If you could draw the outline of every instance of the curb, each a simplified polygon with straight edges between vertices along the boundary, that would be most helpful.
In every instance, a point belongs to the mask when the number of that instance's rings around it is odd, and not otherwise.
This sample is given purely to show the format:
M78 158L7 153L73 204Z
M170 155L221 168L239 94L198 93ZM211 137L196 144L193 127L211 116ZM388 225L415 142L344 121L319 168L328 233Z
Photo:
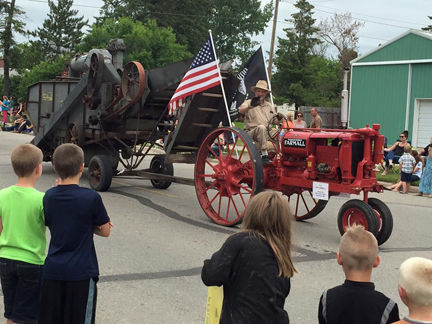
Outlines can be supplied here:
M411 185L409 190L407 191L410 193L416 193L420 192L418 190L418 186L413 186ZM385 187L387 187L393 185L394 183L382 181L378 181L378 184L383 185Z

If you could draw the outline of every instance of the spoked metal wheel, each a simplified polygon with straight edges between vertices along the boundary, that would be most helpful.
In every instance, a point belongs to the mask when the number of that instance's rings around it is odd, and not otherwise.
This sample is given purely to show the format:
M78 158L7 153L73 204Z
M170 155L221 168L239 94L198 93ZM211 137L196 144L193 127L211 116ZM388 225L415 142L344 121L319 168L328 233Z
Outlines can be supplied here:
M300 189L300 192L296 192L288 196L288 200L290 204L291 210L294 216L297 221L310 219L316 216L324 209L328 202L325 200L321 200L313 198L312 191L309 189Z
M392 232L393 226L393 221L392 214L390 210L386 204L380 200L375 198L369 198L368 203L373 209L377 217L378 225L378 233L376 237L379 245L380 245L387 241L390 237Z
M137 168L142 161L143 159L142 155L138 153L143 151L145 147L144 148L144 144L136 144L138 145L131 144L131 147L126 148L122 148L120 151L120 163L124 166L126 170L133 170Z
M233 128L223 127L215 130L208 135L199 149L195 167L194 181L198 200L206 215L217 224L231 226L241 221L250 198L263 189L263 167L261 158L253 141L244 131Z
M143 66L138 62L129 62L125 67L122 76L121 85L121 89L124 96L129 102L135 102L140 99L145 89L145 72Z
M378 230L378 220L376 215L372 207L363 201L357 199L349 200L343 204L338 214L338 227L342 236L348 227L356 224L361 225L367 230L373 234L377 238Z

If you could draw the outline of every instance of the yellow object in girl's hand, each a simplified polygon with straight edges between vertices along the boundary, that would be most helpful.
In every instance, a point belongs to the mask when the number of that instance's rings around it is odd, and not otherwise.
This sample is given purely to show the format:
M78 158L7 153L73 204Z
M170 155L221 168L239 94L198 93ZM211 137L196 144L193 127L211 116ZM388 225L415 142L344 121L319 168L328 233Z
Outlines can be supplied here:
M205 324L219 324L220 317L222 308L223 298L223 288L215 286L208 287L208 291L206 307L206 311Z

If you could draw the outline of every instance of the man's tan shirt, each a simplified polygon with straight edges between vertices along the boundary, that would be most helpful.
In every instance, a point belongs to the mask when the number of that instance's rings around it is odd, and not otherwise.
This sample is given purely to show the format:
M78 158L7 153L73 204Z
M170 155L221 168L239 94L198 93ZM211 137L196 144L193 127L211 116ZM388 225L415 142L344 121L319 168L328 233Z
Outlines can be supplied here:
M264 103L258 105L258 106L248 109L246 113L245 112L244 129L246 131L250 130L260 125L267 126L270 120L274 114L274 109L271 103L264 101ZM248 100L248 104L249 106L252 100Z
M321 128L322 126L322 120L320 116L318 115L316 115L316 116L312 118L310 125L310 128Z

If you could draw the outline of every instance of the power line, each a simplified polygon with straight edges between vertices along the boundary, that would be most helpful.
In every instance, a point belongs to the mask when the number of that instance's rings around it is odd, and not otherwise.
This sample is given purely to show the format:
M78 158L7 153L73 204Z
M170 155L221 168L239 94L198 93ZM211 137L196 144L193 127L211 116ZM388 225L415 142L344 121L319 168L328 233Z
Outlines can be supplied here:
M73 3L72 7L82 7L86 8L101 9L101 7L97 6L93 6L89 5L79 4ZM24 1L32 2L48 4L48 1L42 0L26 0Z
M194 17L204 17L203 15L185 14L181 13L165 12L148 11L147 13L157 15L175 16ZM378 24L387 25L395 27L404 28L409 28L411 27L406 27L389 24L384 23L380 22L369 21L361 18L353 17L357 19ZM74 3L73 6L97 9L101 9L103 7L87 5L79 4ZM360 37L365 38L383 41L388 41L385 39L378 38L371 36L363 35L359 35ZM48 0L26 0L24 1L32 2L48 4ZM332 12L322 10L315 8L315 10L329 14L335 14ZM277 22L284 24L289 24L289 22L282 20L277 20ZM293 3L289 1L285 0L281 0L281 2L285 2L289 3L293 5ZM374 17L380 19L384 19L386 18ZM334 8L326 7L327 8L337 10ZM238 18L232 17L233 20ZM319 7L324 7L323 5Z
M372 36L364 35L360 35L359 33L359 37L371 39L382 41L388 41L388 39L379 38ZM290 25L290 23L285 20L277 20L278 23L281 23L286 25Z
M405 29L409 29L414 28L416 27L411 27L392 24L365 19L360 17L352 16L353 18L366 22L382 25L399 28ZM313 10L329 14L334 15L332 14L338 13L337 11L333 12L328 11L316 8L315 6ZM292 5L294 5L295 4L290 1L286 0L282 0L280 1L288 3Z
M397 19L387 18L377 16L373 16L362 13L357 12L349 11L350 13L355 14L362 16L379 19L385 20L398 22L412 24L420 26L423 26L420 24L409 21L406 21ZM329 6L315 5L318 7L330 9L335 10L339 10L339 8L327 7Z
M149 10L148 14L164 15L171 16L199 17L205 17L201 15L188 14L168 12L150 12ZM375 21L353 16L353 18L367 22L399 28L408 29L413 28L411 27L403 26L391 24L380 22ZM317 6L321 7L326 8L337 10L338 9L329 7L317 5L314 10L333 15L333 14L338 12L332 12L316 8ZM98 9L103 8L99 6L94 6L74 3L73 6L80 7ZM48 4L48 1L44 0L26 0L24 1L32 2ZM291 3L289 4L294 5L294 3L290 1L286 0L279 0L282 2ZM368 16L372 17L385 20L391 20L393 19L381 18L383 17ZM279 21L277 22L286 23L285 21ZM357 13L358 14L366 16L368 15ZM232 17L233 20L238 18ZM397 19L392 21L398 21ZM416 24L419 26L421 24ZM406 22L409 23L411 22Z

